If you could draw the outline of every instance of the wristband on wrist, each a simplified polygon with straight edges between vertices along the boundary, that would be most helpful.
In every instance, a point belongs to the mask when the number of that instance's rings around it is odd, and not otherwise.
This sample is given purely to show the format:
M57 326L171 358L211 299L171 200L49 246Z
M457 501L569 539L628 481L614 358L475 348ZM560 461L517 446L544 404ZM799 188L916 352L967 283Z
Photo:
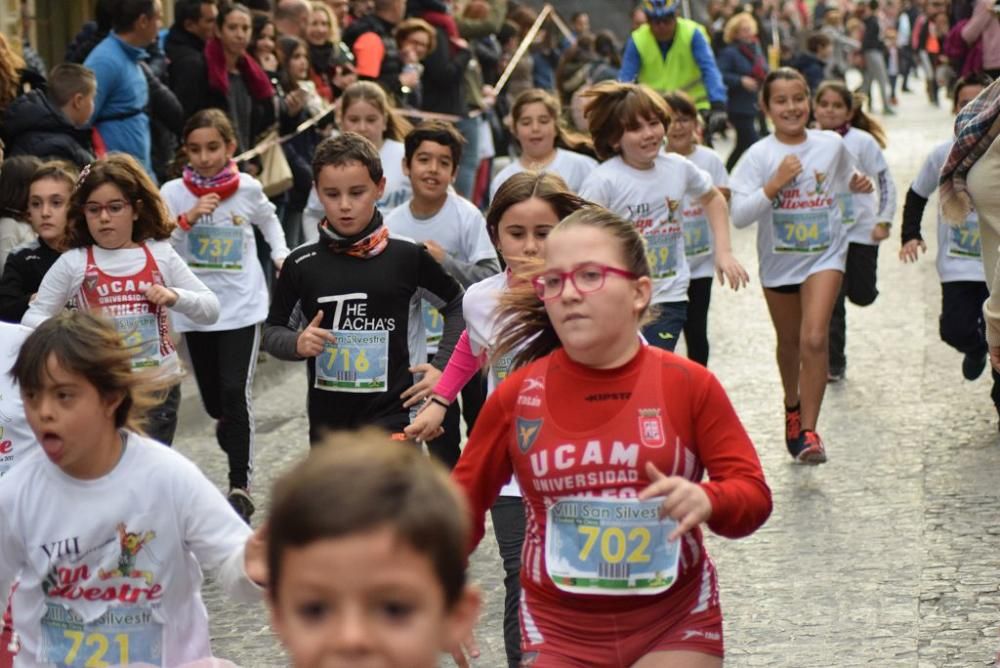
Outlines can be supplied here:
M192 227L186 215L182 213L177 219L177 223L180 228L185 231L189 231Z
M435 396L429 396L427 399L428 402L436 404L446 409L450 408L450 404Z

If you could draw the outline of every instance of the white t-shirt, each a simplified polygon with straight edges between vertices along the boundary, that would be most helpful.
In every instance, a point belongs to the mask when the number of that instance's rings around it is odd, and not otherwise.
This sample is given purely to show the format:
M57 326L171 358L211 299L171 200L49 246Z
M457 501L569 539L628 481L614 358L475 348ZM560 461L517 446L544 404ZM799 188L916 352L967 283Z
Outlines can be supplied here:
M702 207L698 199L689 196L684 199L681 206L685 245L685 252L690 268L691 278L712 278L714 274L714 238ZM703 145L695 145L693 153L684 157L709 174L715 187L729 187L729 176L724 163L715 151Z
M168 242L150 240L145 243L153 257L164 284L177 294L178 300L169 311L182 314L192 322L207 326L216 322L220 309L219 300L213 292L200 281ZM23 317L22 324L34 328L50 317L60 313L77 294L83 281L87 265L87 248L76 248L63 253L46 274L38 290L37 296ZM131 276L142 270L146 263L146 255L142 247L108 250L93 245L94 261L104 273L113 276ZM175 350L162 359L160 367L165 376L180 376L181 369Z
M597 161L590 157L582 154L557 147L554 160L539 171L558 175L562 178L573 192L579 192L588 175L598 166ZM525 166L516 158L495 176L490 185L490 200L492 201L501 185L511 177L526 170Z
M173 325L178 332L235 330L262 322L266 318L268 307L268 294L263 270L257 258L257 249L252 225L259 226L271 250L271 259L281 261L289 254L281 224L275 213L275 205L266 197L257 179L241 173L239 190L221 203L212 214L190 222L194 225L189 232L177 227L171 237L172 246L198 277L219 299L221 308L218 320L212 325L198 324L179 312L173 315ZM175 179L164 185L160 193L171 215L176 217L194 207L199 199L184 184L182 179Z
M896 198L895 190L882 149L872 135L867 132L851 127L843 137L843 141L854 157L859 170L876 182L876 193L846 193L840 199L842 222L847 226L848 242L877 246L871 235L878 221L878 205L880 196L889 199L884 222L891 222L895 214ZM879 183L878 178L884 171L886 178L882 185L884 192L878 192Z
M24 326L0 322L0 478L37 443L35 436L26 419L19 388L9 373L13 366L22 344L32 330Z
M962 226L952 227L943 220L939 207L938 212L938 247L936 263L941 283L965 281L985 282L985 274L982 262L978 215L973 209ZM925 161L911 187L914 192L927 199L938 187L940 171L946 160L954 140L948 140L936 146Z
M402 164L405 154L405 148L402 142L386 139L380 151L380 158L386 183L383 196L376 204L384 216L409 200L412 196L412 190L409 178L403 172ZM318 238L317 224L325 217L325 212L314 185L311 191L303 215L303 230L305 243L315 242Z
M473 264L489 259L497 260L497 256L486 229L485 219L479 209L457 194L449 191L445 203L437 213L429 218L419 219L414 216L408 203L398 207L385 217L385 223L393 236L412 240L418 244L431 239L441 245L450 257L459 262ZM436 354L443 330L443 319L433 304L423 299L420 329L426 333L428 355Z
M507 290L508 272L502 272L468 287L463 299L463 312L471 350L477 356L489 353L495 339L496 311L500 297ZM500 364L491 366L487 371L487 397L491 394L510 371L509 358L505 358ZM500 491L500 496L523 496L516 479L513 477Z
M216 580L228 595L244 603L260 600L262 591L247 578L244 569L244 547L251 529L238 517L221 493L192 462L168 447L128 432L126 449L113 471L96 480L78 480L65 474L38 448L26 456L0 483L0 588L5 593L16 578L20 582L12 598L15 629L23 643L16 665L45 666L63 665L74 647L78 650L73 665L96 665L102 658L111 664L146 663L168 667L211 656L207 612L200 596L204 570L216 571Z
M757 222L757 239L761 284L768 288L801 284L809 275L825 270L844 271L847 249L847 238L837 202L838 195L849 192L849 182L854 170L854 159L839 135L829 131L807 130L807 140L795 145L784 144L771 135L752 145L736 165L731 178L732 197L731 213L734 226L741 228ZM768 199L763 189L787 155L797 155L802 165L802 172L781 190L773 201Z
M680 155L660 153L651 169L639 170L627 165L620 156L613 157L598 166L586 180L579 194L584 198L601 205L634 223L644 236L652 270L654 290L652 304L686 301L690 272L686 257L680 210L680 204L685 197L700 198L710 191L713 185L711 176Z

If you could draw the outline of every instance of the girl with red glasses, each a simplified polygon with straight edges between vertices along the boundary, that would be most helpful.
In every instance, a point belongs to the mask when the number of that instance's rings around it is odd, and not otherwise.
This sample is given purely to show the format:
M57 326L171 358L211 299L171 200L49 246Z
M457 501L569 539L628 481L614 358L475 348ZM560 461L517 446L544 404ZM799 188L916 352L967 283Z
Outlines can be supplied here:
M33 328L62 311L71 300L78 309L97 311L114 323L132 354L132 369L154 372L168 389L160 405L149 410L146 432L153 439L170 445L176 429L182 367L169 332L168 310L174 311L201 325L211 325L218 319L220 306L217 296L196 276L168 241L175 224L153 182L136 160L127 154L115 153L88 166L82 172L70 200L67 246L71 249L62 254L47 273L21 323Z
M704 548L701 524L732 539L748 535L761 526L771 511L771 497L754 448L718 380L701 365L642 342L636 331L650 316L653 282L642 236L631 223L600 207L586 206L563 219L547 238L543 270L527 285L511 286L500 299L490 360L510 359L513 370L487 401L453 475L468 496L474 535L470 553L484 534L484 515L513 473L523 492L526 522L521 574L521 619L523 660L538 668L567 665L720 667L723 655L722 622L715 569Z

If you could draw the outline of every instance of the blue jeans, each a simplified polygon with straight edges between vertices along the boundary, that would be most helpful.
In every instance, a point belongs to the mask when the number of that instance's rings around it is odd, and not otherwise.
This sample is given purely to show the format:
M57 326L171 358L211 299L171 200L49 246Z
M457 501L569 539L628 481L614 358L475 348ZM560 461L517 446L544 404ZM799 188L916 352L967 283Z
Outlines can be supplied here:
M655 304L654 308L659 311L655 320L643 328L642 332L649 344L673 352L676 346L678 339L686 321L688 302L671 302Z

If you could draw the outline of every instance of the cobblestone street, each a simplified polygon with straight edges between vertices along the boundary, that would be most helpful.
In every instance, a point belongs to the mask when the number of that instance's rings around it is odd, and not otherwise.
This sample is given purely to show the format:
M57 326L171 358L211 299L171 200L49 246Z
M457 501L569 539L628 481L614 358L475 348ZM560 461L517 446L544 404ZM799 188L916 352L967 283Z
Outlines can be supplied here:
M754 279L749 290L737 294L715 287L709 326L712 345L710 365L727 390L759 451L774 498L774 514L755 536L736 542L710 536L709 549L719 568L728 666L840 667L845 666L967 667L993 665L1000 642L1000 442L987 373L975 383L962 380L960 355L939 341L940 284L934 267L936 196L927 210L923 230L930 249L916 266L899 263L899 217L881 251L878 301L864 309L849 306L847 380L829 387L819 426L830 455L829 463L816 469L792 465L784 447L781 391L774 355L774 335L756 276L755 228L734 232L734 248ZM307 451L304 369L270 359L259 366L255 490L258 507L255 525L265 517L272 480ZM900 212L908 187L931 147L951 134L950 102L933 109L920 92L901 97L901 115L888 120L890 144L887 153L899 194ZM269 630L265 607L240 607L225 601L213 585L205 589L215 653L242 666L284 665L286 661ZM486 606L477 632L484 653L476 665L491 668L504 666L501 628L502 570L491 530L473 560L473 577L484 590ZM196 460L218 485L225 485L225 460L189 381L176 448Z

